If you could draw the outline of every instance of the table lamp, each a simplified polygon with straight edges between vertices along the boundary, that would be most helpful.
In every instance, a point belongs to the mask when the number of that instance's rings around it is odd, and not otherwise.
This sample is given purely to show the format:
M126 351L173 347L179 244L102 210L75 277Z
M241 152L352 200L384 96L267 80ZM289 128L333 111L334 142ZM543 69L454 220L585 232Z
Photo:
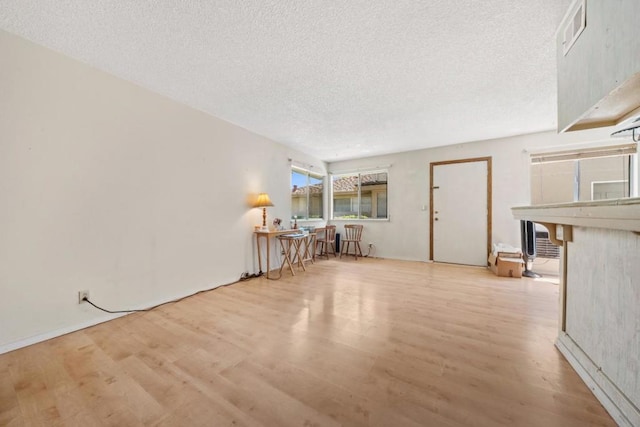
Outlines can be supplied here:
M260 193L257 198L256 203L255 201L254 207L261 207L263 210L263 223L260 231L268 231L268 228L266 224L266 207L274 206L269 197L267 193Z

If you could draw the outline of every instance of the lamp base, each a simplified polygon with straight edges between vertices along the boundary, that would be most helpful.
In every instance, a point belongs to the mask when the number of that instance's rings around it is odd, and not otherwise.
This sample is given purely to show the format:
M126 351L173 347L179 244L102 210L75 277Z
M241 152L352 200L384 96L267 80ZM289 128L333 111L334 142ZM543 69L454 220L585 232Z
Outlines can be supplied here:
M269 230L267 226L261 226L258 231L264 232L268 232Z

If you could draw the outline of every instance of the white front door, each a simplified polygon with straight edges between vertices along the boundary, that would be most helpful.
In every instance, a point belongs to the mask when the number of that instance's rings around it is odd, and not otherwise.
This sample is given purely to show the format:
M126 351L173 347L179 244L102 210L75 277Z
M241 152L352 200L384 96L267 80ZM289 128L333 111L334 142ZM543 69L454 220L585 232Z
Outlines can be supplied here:
M431 236L432 260L439 262L483 266L487 265L490 216L488 195L490 159L485 158L450 162L431 163L431 187Z

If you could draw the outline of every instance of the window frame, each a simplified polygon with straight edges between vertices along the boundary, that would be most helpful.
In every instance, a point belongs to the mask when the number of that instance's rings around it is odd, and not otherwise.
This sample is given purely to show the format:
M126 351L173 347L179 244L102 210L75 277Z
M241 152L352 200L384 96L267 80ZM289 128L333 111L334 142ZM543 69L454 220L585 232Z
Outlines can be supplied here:
M373 169L360 169L349 171L333 172L329 173L329 216L332 221L390 221L389 196L389 168L375 168ZM386 174L386 196L385 200L386 204L386 217L380 218L362 218L362 190L361 179L362 175L382 174L382 173ZM357 176L357 194L355 197L355 201L351 198L351 204L356 204L357 209L356 218L345 218L335 217L334 188L334 177L345 177L347 176ZM372 215L373 213L373 204L372 206Z
M296 166L291 166L290 183L290 189L293 189L293 172L306 176L306 201L305 205L306 207L305 211L306 213L305 218L296 218L297 222L312 221L323 221L325 218L325 214L324 203L326 187L326 175L322 175ZM317 218L309 218L311 195L309 189L311 185L310 178L318 179L322 182L323 189L321 197L322 207L321 212L321 216ZM290 220L294 220L293 207L293 203L291 206Z

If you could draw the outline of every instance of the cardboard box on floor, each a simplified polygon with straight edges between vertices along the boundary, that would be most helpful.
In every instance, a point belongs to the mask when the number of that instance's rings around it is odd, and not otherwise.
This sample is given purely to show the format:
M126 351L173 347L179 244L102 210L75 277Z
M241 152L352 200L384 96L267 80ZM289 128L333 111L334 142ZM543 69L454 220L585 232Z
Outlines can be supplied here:
M521 278L524 267L524 261L521 253L498 252L497 255L490 253L488 260L490 269L498 276L505 277Z

